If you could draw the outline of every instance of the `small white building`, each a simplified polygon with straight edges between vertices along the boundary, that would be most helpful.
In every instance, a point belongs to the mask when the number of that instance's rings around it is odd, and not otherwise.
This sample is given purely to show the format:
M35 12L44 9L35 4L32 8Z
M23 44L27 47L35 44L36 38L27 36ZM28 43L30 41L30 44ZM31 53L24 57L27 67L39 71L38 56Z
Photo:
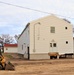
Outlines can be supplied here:
M49 53L54 52L58 52L59 55L69 53L73 53L73 32L71 23L64 19L59 18L53 15L51 15L46 17L45 17L31 22L27 24L25 28L19 37L18 42L18 53L24 56L24 58L31 59L48 59L50 58L48 54Z
M18 51L17 52L18 48L17 50L17 44L4 44L4 53L17 53Z

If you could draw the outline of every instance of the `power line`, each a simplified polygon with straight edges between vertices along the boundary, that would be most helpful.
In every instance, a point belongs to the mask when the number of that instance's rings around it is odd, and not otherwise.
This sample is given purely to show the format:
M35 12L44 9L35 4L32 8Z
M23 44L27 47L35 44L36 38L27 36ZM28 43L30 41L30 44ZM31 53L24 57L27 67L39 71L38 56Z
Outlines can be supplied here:
M43 11L30 8L21 6L19 5L12 4L0 1L0 3L3 3L4 4L13 6L25 9L31 10L44 13L48 14L52 14L44 11Z
M26 9L34 11L43 13L48 14L52 14L54 13L51 13L44 11L39 10L30 8L29 7L25 7L18 5L13 4L0 1L0 3L13 6L20 8ZM56 14L53 15L56 15L62 17L73 19L74 19L74 18L65 16L60 15Z

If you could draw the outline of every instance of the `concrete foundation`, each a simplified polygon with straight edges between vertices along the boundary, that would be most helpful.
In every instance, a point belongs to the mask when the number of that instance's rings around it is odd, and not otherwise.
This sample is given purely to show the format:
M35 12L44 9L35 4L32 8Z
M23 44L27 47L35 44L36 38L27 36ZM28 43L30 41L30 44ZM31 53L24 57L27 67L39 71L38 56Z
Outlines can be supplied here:
M48 55L48 53L46 54L30 54L30 59L51 59L51 56ZM59 55L57 55L57 59L59 59Z
M30 59L50 59L50 56L47 54L30 54Z

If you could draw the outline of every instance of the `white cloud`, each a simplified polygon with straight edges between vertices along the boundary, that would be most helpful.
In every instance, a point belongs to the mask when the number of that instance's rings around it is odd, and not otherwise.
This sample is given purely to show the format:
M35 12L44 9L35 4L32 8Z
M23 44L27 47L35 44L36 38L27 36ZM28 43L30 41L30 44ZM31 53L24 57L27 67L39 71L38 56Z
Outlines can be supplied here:
M7 22L0 22L0 27L11 27L10 24L9 26Z

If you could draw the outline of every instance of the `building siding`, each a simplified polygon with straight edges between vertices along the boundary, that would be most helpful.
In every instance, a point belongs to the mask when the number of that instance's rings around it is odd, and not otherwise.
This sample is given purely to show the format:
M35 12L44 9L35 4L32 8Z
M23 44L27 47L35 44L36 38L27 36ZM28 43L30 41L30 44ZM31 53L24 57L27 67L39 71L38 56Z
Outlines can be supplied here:
M30 41L29 37L30 39L29 34L29 26L28 26L25 31L19 39L18 42L18 54L23 54L26 59L28 56L27 47L30 47Z
M42 53L55 52L59 52L59 54L72 53L73 53L73 40L72 25L69 23L68 23L65 21L56 17L50 16L48 17L47 17L43 19L38 20L31 23L30 28L30 34L31 32L30 37L30 42L31 40L30 45L30 52L31 54L38 53ZM56 43L57 43L57 47L52 49L50 46L50 42L51 44L53 39L55 44ZM35 30L35 48L36 52L33 52L34 46L34 34L33 29L34 31L34 24L35 24L37 25L35 27L36 27ZM51 26L55 27L55 33L50 33L50 28ZM38 26L40 30L39 32L40 32L39 36L39 40L38 37ZM40 25L39 25L35 23L40 22L42 24ZM66 31L65 27L69 27L68 28ZM66 44L66 41L68 41L68 44Z
M72 26L71 24L57 17L53 16L50 16L40 19L30 22L29 28L28 28L30 33L29 34L28 36L26 35L27 29L20 38L18 42L19 46L18 44L19 48L19 53L26 55L23 57L27 57L26 53L24 52L28 50L25 48L24 48L23 52L21 49L21 45L25 42L27 44L29 44L30 50L30 59L34 58L33 57L33 53L35 55L36 53L36 55L40 54L38 55L43 54L41 55L46 54L47 54L46 56L48 59L48 53L51 52L58 52L59 54L72 53L73 53L73 39ZM55 33L50 33L50 28L51 26L55 27ZM56 43L57 46L56 47L52 47L51 49L50 44L51 43ZM66 41L68 41L68 44L66 44ZM65 29L66 26L68 29Z

